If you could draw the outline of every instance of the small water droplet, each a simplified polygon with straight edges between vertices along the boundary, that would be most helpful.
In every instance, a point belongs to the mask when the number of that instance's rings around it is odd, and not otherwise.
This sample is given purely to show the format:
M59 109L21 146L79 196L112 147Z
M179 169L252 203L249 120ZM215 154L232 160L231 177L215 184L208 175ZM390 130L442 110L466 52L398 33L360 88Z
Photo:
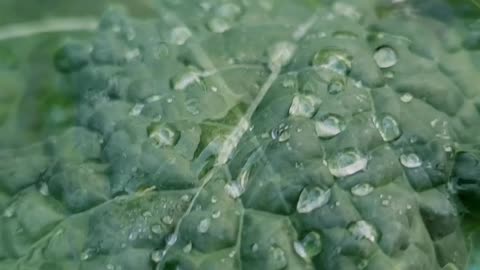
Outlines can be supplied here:
M277 140L279 142L283 142L287 141L290 137L289 126L283 123L277 127L271 130L271 137L273 140Z
M214 211L212 214L212 218L214 219L218 219L221 215L221 211L217 210L218 211Z
M177 241L178 237L177 233L172 233L174 234L169 235L167 238L166 242L167 246L173 246Z
M374 188L373 186L367 183L363 183L365 184L358 184L354 186L351 188L351 192L353 195L361 197L366 196L372 192L373 192Z
M151 231L155 234L159 235L162 234L163 230L162 226L158 224L156 224L151 227Z
M207 26L209 30L215 33L222 33L228 31L231 27L229 20L219 17L213 17L208 21Z
M50 193L49 194L49 189L48 185L44 182L43 181L40 185L39 190L40 194L44 196L48 196Z
M407 103L411 102L413 99L413 95L409 93L404 93L400 98L402 102Z
M284 66L288 64L293 56L296 49L296 45L294 43L288 41L284 41L280 42L277 42L268 50L269 60L270 58L269 65L270 70L275 71L279 70Z
M274 269L279 270L284 268L287 266L288 262L287 258L283 249L276 245L272 245L274 246L271 246L269 251L271 255L272 256L268 256L272 259L272 269Z
M374 59L377 64L380 68L388 68L393 66L397 63L398 59L397 54L394 49L388 46L381 46L375 51L374 55Z
M217 204L217 198L214 196L212 196L211 199L211 203L215 204L216 202Z
M375 125L377 128L382 138L385 142L390 142L396 140L401 135L401 131L399 127L398 123L392 116L388 115L386 115L379 121L375 120Z
M227 183L224 188L226 193L232 198L235 199L239 198L244 192L245 190L241 183L238 181L233 181L228 183Z
M294 244L294 249L299 256L305 259L311 258L317 255L321 252L322 248L321 236L318 233L314 232L310 232L300 241L295 241Z
M345 87L343 80L336 79L332 79L334 80L331 80L328 86L327 90L329 94L334 95L338 94L344 91Z
M192 35L191 31L186 27L182 26L178 26L173 29L170 36L171 42L177 45L183 45Z
M337 135L342 132L345 128L343 121L339 118L333 115L329 115L322 117L320 120L315 122L315 131L317 136L325 139L333 137Z
M197 227L197 230L198 232L203 234L207 232L209 229L211 221L210 218L206 218L202 220L201 220Z
M189 86L194 83L199 83L200 81L200 77L198 73L199 72L192 71L188 71L188 72L181 74L177 76L172 79L172 85L175 90L179 91L184 90Z
M315 54L312 63L315 68L319 68L327 70L344 76L349 74L351 70L352 66L352 62L351 57L344 52L339 50L327 49L328 50L323 50Z
M311 188L307 187L302 190L297 203L297 211L300 213L308 213L323 206L327 204L330 199L331 195L330 189L326 190L319 188L321 187L315 187Z
M402 154L400 157L400 161L403 166L407 168L417 168L421 166L422 164L422 162L420 158L414 153L411 153L407 154Z
M253 243L255 244L252 244L251 249L252 252L254 253L258 251L259 249L259 245L257 243Z
M162 218L162 222L168 225L171 225L173 222L173 218L171 216L167 215L163 217Z
M366 239L371 242L373 243L377 242L378 234L376 230L372 225L367 222L363 220L354 223L349 226L348 229L353 236L357 239Z
M87 249L83 251L80 255L80 259L83 261L85 261L89 259L94 255L95 251L92 249L91 248L87 248Z
M188 244L183 247L183 252L186 253L190 253L192 249L192 244L190 241Z
M152 252L151 256L151 260L156 263L159 263L163 257L163 254L164 252L160 250L156 250Z
M164 146L171 146L175 145L178 140L180 135L172 128L167 125L161 125L157 123L154 123L148 127L147 131L149 138L153 140L156 145L161 147Z
M368 159L356 149L346 149L336 154L332 159L328 161L328 167L331 174L337 177L345 177L356 173L363 170L367 167Z
M362 15L355 6L342 2L335 2L333 6L333 9L335 13L351 19L355 21L359 21L362 17Z
M293 99L291 105L289 109L289 114L293 116L301 116L305 117L310 118L314 115L316 108L315 109L317 102L313 96L300 95L296 95Z
M114 270L115 268L115 266L114 265L109 263L109 264L106 265L107 270Z
M132 108L129 113L130 116L136 116L140 115L143 110L144 106L144 104L135 104Z

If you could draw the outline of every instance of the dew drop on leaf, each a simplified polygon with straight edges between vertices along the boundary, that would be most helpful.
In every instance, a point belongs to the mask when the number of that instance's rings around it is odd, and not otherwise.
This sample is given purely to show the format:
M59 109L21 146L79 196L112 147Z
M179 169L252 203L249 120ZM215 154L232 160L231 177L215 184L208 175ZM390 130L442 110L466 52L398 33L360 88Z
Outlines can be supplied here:
M197 227L197 231L200 233L204 234L205 233L209 230L211 221L210 222L210 218L206 218L201 220Z
M313 66L316 68L324 69L338 74L344 76L348 75L350 73L352 66L352 62L351 57L344 52L339 50L331 49L327 49L319 52L314 55L312 62Z
M272 129L271 132L271 137L273 140L277 140L279 142L284 142L288 140L289 140L290 137L289 126L283 123L277 127Z
M344 91L345 87L343 80L337 79L332 79L329 83L327 89L328 93L332 95L335 95L340 93Z
M417 168L421 166L422 164L422 162L420 158L414 153L411 153L407 154L402 154L400 157L400 161L403 166L407 168Z
M196 83L200 82L200 78L198 72L192 71L188 71L188 72L178 75L172 79L172 85L175 90L179 91L184 90L189 86L194 83Z
M177 131L170 127L166 125L161 125L157 123L154 123L147 128L147 133L150 139L152 139L154 143L158 146L162 147L163 146L171 146L175 145L179 138L179 135Z
M296 95L293 99L291 105L289 109L289 114L293 116L301 116L305 117L310 118L314 115L316 109L315 106L317 102L316 101L314 97L310 96L300 95Z
M297 204L297 211L300 213L308 213L323 206L327 204L330 199L331 195L330 189L326 190L319 187L305 187L302 191L299 197Z
M154 250L151 254L151 260L156 263L159 263L161 260L163 256L163 251L159 250Z
M190 253L192 249L192 244L190 241L188 244L183 247L183 252L186 253Z
M171 216L167 215L163 217L162 218L162 222L168 225L171 225L173 222L173 218Z
M394 49L388 46L381 46L375 51L374 55L374 59L377 64L380 68L388 68L393 66L397 63L398 59L397 54Z
M274 44L268 51L269 60L269 64L270 70L275 71L279 70L284 66L288 64L293 56L296 49L296 45L294 43L287 41L282 41Z
M279 270L284 268L288 265L288 261L284 250L278 246L276 245L272 245L274 246L271 246L269 251L272 265L272 269L274 269Z
M401 131L397 121L391 116L389 115L385 115L380 121L376 120L374 121L375 125L379 132L382 138L385 142L390 142L395 140L401 135Z
M143 110L144 106L144 104L135 104L132 108L129 113L130 116L136 116L140 115Z
M328 167L331 174L337 177L345 177L356 173L366 168L368 163L368 159L356 149L346 149L333 156L328 162Z
M345 128L343 121L339 118L333 115L328 115L324 117L314 123L316 135L320 138L324 138L325 139L333 137L337 135L342 132Z
M208 21L207 26L209 30L215 33L221 33L225 32L231 28L230 22L227 20L223 18L219 17L213 17Z
M224 188L226 193L232 198L234 199L238 198L242 195L245 190L244 188L239 181L233 181L228 183L227 183Z
M317 255L321 252L322 248L321 236L318 233L314 232L310 232L300 241L295 241L294 244L294 249L299 256L305 259L311 258Z
M170 37L172 43L176 44L177 45L183 45L192 35L191 31L186 27L182 26L179 26L172 29Z
M361 220L352 224L348 227L348 231L357 239L365 239L373 243L377 241L378 237L378 233L375 228L374 226L363 220Z
M356 196L361 197L366 196L371 193L374 189L375 188L371 185L367 183L363 183L365 184L358 184L352 187L351 189L351 193Z
M151 230L154 234L161 234L163 231L162 226L158 224L154 224L156 225L152 225Z
M408 103L412 101L413 99L413 95L409 93L404 93L400 98L401 101L405 103Z

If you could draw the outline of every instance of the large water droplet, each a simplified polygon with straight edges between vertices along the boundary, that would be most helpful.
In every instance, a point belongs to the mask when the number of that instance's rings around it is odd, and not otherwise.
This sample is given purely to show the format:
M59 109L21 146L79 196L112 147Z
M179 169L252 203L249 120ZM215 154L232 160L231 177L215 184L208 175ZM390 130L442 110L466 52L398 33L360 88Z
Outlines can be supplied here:
M294 43L287 41L281 41L283 42L278 42L273 45L268 51L269 60L269 64L270 70L275 71L280 70L281 68L289 63L294 54L296 49L296 45Z
M272 265L272 269L274 269L278 270L283 269L287 266L288 262L287 258L283 249L276 245L272 245L274 246L271 246L269 251Z
M420 158L414 153L411 153L407 154L402 154L400 157L400 161L403 166L407 168L417 168L421 166L422 164L422 162Z
M171 225L173 222L173 218L171 216L167 215L162 217L162 222L168 225Z
M358 184L354 186L351 188L351 192L353 195L361 197L366 196L372 192L373 192L374 188L373 186L367 183L363 183L365 184Z
M367 222L363 220L354 223L349 226L348 229L353 236L357 239L365 239L373 243L377 241L378 237L378 233L373 225L372 225Z
M293 99L291 105L289 109L289 114L293 116L301 116L305 117L310 118L314 115L316 108L316 104L317 102L313 96L300 95L296 95Z
M178 26L180 27L175 27L172 31L170 37L172 43L179 45L183 45L192 35L191 31L186 27L182 26Z
M330 199L331 195L330 189L326 190L322 189L319 187L305 187L302 191L299 197L297 205L297 211L300 213L308 213L323 206L327 204Z
M350 73L352 66L352 61L350 56L344 52L339 50L331 49L326 49L328 50L323 50L315 54L312 63L314 67L324 69L344 76Z
M277 140L279 142L283 142L287 141L290 137L289 126L283 123L277 127L271 130L271 137L273 140Z
M129 113L130 116L136 116L140 115L143 110L144 106L144 104L135 104L132 108Z
M323 116L320 120L315 122L315 131L317 136L321 138L329 138L333 137L337 135L345 129L345 126L343 122L339 117L332 115Z
M388 68L393 66L397 63L398 59L397 54L394 49L388 46L381 46L375 51L374 55L374 59L377 64L380 68Z
M321 236L318 233L314 232L310 232L300 241L295 241L294 244L294 249L299 256L305 259L311 258L317 255L321 252L322 248Z
M206 218L202 220L201 220L197 227L197 231L200 233L204 234L205 233L209 230L211 221L210 218Z
M392 116L388 115L386 115L378 121L376 120L374 121L377 128L382 138L385 142L390 142L395 140L401 135L401 131L397 122Z
M356 173L363 170L367 167L368 159L356 149L346 149L336 154L333 158L328 161L328 167L331 174L337 177L345 177Z
M179 135L177 131L171 127L167 125L162 125L155 123L154 123L147 128L147 133L150 139L152 139L157 146L171 146L175 145L178 140L180 135Z

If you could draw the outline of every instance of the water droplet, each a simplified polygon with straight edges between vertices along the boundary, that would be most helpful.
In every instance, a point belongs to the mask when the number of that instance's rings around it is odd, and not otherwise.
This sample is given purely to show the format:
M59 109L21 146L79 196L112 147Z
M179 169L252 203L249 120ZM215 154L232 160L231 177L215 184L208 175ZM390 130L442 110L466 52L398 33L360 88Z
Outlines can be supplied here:
M188 72L181 74L177 76L172 79L172 85L174 89L178 91L183 90L184 90L189 86L194 83L198 83L200 82L200 78L198 72L192 71L188 71Z
M403 166L407 168L417 168L421 166L422 164L422 162L420 158L414 153L409 153L411 154L402 154L400 157L400 161Z
M217 204L217 198L214 196L212 196L211 199L211 203L215 204L216 202Z
M212 218L215 219L219 218L221 215L221 211L217 210L218 211L214 211L212 214Z
M335 155L332 159L328 161L328 167L331 174L337 177L345 177L356 173L363 170L367 167L368 160L365 156L355 149L347 149L340 152Z
M322 117L320 120L315 122L315 131L317 136L321 138L329 138L333 137L337 135L345 129L345 125L341 119L333 115L329 115Z
M296 45L294 43L287 41L281 41L283 42L278 42L273 45L268 51L268 55L270 60L269 63L270 70L275 71L279 70L284 66L288 64L293 56L296 49Z
M343 80L338 79L334 79L330 81L330 82L327 89L328 93L334 95L339 94L339 93L344 91L345 87Z
M206 218L202 220L201 220L197 227L197 231L200 233L204 234L205 233L209 230L210 224L211 223L210 218Z
M351 57L344 52L339 50L327 49L328 50L323 50L315 54L312 63L315 68L319 68L327 70L344 76L349 74L352 67L352 62Z
M226 18L232 18L232 19L240 15L241 11L241 7L233 3L224 3L226 4L222 4L216 11L217 15Z
M297 211L300 213L308 213L323 206L327 204L330 199L331 195L330 189L326 190L322 189L318 187L309 188L311 187L305 187L302 191L299 197L297 205Z
M413 95L409 93L404 93L400 98L402 102L407 103L411 102L413 99Z
M318 233L314 232L310 232L300 241L295 241L294 244L294 249L299 256L305 259L313 257L317 255L321 252L322 248L321 236Z
M351 192L353 195L361 197L366 196L372 192L373 192L374 188L373 186L367 183L363 183L365 184L358 184L354 186L351 188Z
M186 27L182 26L178 26L180 27L175 27L172 31L170 37L171 42L177 45L183 45L192 35L191 31Z
M93 249L89 248L87 248L87 249L83 251L80 255L80 260L85 261L89 259L94 255L95 251Z
M297 95L293 98L291 105L289 109L289 114L293 116L301 116L305 117L310 118L314 115L316 109L315 107L317 102L313 96Z
M13 216L15 213L15 209L13 205L8 207L4 210L3 215L4 217L9 218L13 217Z
M167 237L167 238L166 242L167 246L173 246L177 241L178 237L179 236L175 233L172 234Z
M277 140L279 142L283 142L287 141L290 137L289 128L289 126L283 123L277 127L271 130L271 137L273 140Z
M207 26L209 30L215 33L222 33L228 31L231 27L229 20L224 19L226 18L217 17L213 17L208 21Z
M388 46L381 46L375 51L374 55L374 59L377 64L380 68L388 68L393 66L397 63L398 59L397 54L394 49Z
M106 265L107 270L114 270L115 268L115 266L114 265L109 263L109 264Z
M382 138L385 142L390 142L395 140L401 135L401 131L397 122L392 116L388 115L386 115L379 121L375 120L375 125L377 128Z
M190 200L190 196L187 194L185 194L181 196L181 200L185 202L189 202Z
M192 244L190 241L188 244L183 247L183 252L186 253L190 253L192 249Z
M242 185L239 181L233 181L228 183L227 183L224 188L226 193L232 198L235 199L239 198L245 191L244 187Z
M167 215L163 217L162 218L162 222L168 225L171 225L173 222L173 218L171 216Z
M163 230L162 226L158 224L156 224L151 227L151 231L155 234L159 235L162 234Z
M156 263L159 263L161 260L163 256L163 254L164 252L160 250L156 250L152 252L151 256L151 260Z
M362 17L362 15L357 9L357 8L349 4L342 2L335 2L334 6L333 4L333 9L335 13L351 19L355 21L359 21Z
M272 259L271 264L272 262L272 268L278 270L285 268L287 266L288 262L287 258L283 249L276 245L272 245L274 246L271 246L269 252L270 252L270 256L268 256Z
M144 106L144 104L135 104L132 108L129 113L130 116L136 116L140 115L143 110Z
M167 125L161 125L157 123L154 123L147 128L147 131L149 138L153 140L156 145L161 147L164 146L171 146L175 145L179 138L179 135L177 131Z
M349 226L348 229L353 236L357 239L366 239L371 242L373 243L377 242L378 234L376 230L372 225L367 222L363 220L354 223Z
M259 245L257 243L253 243L255 244L252 244L251 249L252 252L254 253L258 251L259 249Z
M198 100L196 99L190 99L185 102L185 104L186 110L193 115L198 115L200 112L199 105L200 107Z
M49 189L48 185L44 182L43 181L40 185L39 190L40 194L42 194L43 196L47 196L51 193L49 193Z

